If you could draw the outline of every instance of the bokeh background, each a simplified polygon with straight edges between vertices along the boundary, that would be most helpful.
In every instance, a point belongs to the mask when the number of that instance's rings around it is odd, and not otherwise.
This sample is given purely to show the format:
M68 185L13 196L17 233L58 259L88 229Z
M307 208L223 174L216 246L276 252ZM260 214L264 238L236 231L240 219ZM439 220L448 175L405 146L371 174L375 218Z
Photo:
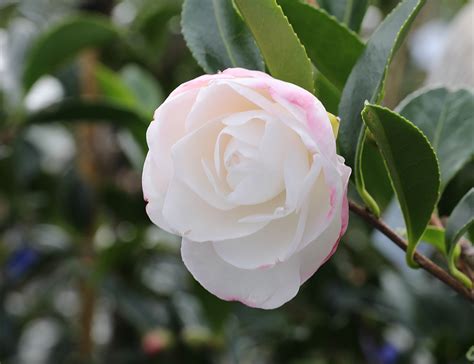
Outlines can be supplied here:
M203 73L189 52L180 31L180 0L0 0L0 363L5 364L103 363L290 363L294 364L367 363L382 364L411 363L422 364L469 363L466 354L474 342L474 307L422 271L409 270L405 265L403 253L352 215L349 228L336 254L304 285L296 298L278 310L266 311L217 300L194 281L179 258L179 239L152 226L145 213L141 189L141 170L146 150L143 146L144 133L156 107L178 84ZM427 84L474 87L474 4L461 0L429 0L391 66L385 103L393 108L410 92ZM474 162L469 163L446 189L439 206L441 215L448 214L466 190L474 184ZM398 1L372 1L359 32L366 38ZM47 45L51 54L63 54L61 64L52 64L48 56L37 60L34 53L47 33L58 32L58 24L85 22L86 26L61 30L60 41ZM99 16L119 33L84 50L80 43L101 34L86 22ZM403 226L397 205L390 203L384 216L394 228ZM33 73L42 75L29 89L25 79ZM328 0L319 4L338 15ZM425 253L437 258L427 247Z

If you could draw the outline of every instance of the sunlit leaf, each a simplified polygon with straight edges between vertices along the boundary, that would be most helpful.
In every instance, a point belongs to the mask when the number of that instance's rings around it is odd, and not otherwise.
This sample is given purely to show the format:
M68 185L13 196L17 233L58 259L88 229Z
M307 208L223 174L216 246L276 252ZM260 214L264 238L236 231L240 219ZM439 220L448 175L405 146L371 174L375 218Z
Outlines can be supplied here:
M235 3L254 36L264 58L266 64L272 76L285 81L293 83L306 89L311 92L314 92L313 75L313 67L309 58L305 50L279 5L273 0L235 0Z
M278 1L296 33L303 44L309 57L320 72L333 84L342 90L343 87L351 71L364 48L364 44L358 36L324 11L297 0L280 0Z

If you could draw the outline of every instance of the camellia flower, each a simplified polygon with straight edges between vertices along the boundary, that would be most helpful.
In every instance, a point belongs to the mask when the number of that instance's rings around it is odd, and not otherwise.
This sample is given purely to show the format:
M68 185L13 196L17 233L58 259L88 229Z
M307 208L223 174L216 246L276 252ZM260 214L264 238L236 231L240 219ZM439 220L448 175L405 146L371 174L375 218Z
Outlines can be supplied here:
M295 85L275 79L265 73L234 68L215 75L204 75L179 86L156 111L147 133L148 152L143 171L143 188L149 217L158 227L182 237L181 257L189 271L207 290L224 300L237 300L249 306L269 309L278 307L294 297L303 283L333 254L347 226L348 212L346 193L350 170L336 153L335 138L329 118L322 104L310 93Z

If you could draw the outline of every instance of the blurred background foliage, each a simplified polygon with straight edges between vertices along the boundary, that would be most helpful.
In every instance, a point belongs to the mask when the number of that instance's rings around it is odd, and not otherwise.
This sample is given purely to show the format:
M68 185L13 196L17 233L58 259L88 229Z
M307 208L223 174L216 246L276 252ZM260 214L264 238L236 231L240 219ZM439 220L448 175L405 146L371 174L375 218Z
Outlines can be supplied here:
M181 0L0 0L0 360L1 364L84 363L313 363L317 364L342 363L467 363L466 353L474 343L474 308L425 273L406 269L403 254L354 216L336 255L305 285L295 299L274 312L252 309L239 304L220 301L201 288L184 268L179 256L179 240L153 226L146 217L141 190L141 170L145 151L145 131L156 107L175 86L203 73L184 43L180 27ZM430 0L391 66L385 103L392 107L431 78L444 49L447 29L467 2L460 0ZM338 4L345 1L320 1L320 5L367 38L397 1L371 1L367 12L354 19L344 19ZM439 205L440 215L448 214L474 182L474 166L471 161L447 186ZM395 228L402 222L395 212L386 218ZM469 31L458 36L472 37Z

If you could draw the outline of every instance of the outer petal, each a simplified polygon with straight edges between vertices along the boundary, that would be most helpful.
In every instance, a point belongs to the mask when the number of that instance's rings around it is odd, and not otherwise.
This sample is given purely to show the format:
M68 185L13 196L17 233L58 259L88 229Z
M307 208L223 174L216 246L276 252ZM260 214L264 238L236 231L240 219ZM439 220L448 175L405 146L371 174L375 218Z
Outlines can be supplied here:
M281 113L282 108L286 109L290 114L304 124L313 139L322 153L332 161L336 162L336 147L332 127L324 107L319 100L310 93L302 88L293 84L272 78L267 75L267 77L260 77L238 78L229 81L229 85L235 88L237 92L259 104L264 109L268 111L272 109L277 115ZM273 106L264 105L255 95L255 90L259 90L260 95L266 98ZM234 86L236 84L244 86L244 89L239 89ZM236 74L240 74L240 69Z
M339 240L345 229L342 222L342 208L339 208L334 219L331 222L327 229L314 241L309 244L297 254L299 256L301 264L301 285L314 274L319 268L323 264L329 259L336 250Z
M181 252L184 263L195 279L209 291L220 298L229 301L239 301L248 306L269 309L277 308L293 298L299 290L300 282L299 264L297 260L290 261L265 269L247 270L234 267L220 258L216 253L211 243L196 243L183 237Z
M203 75L180 85L179 87L172 92L170 96L173 97L179 94L190 90L194 90L208 85L211 82L215 80L225 79L244 78L264 78L273 79L269 75L263 72L244 69L245 68L230 68L216 74L207 75Z
M164 194L168 186L169 180L173 174L173 166L171 158L171 148L185 134L184 125L187 115L191 109L197 95L197 91L193 91L182 94L178 97L165 101L155 112L154 119L149 126L147 132L147 142L149 149L146 159L151 159L155 163L148 163L147 167L143 172L143 179L148 179L153 185L155 189L160 191L160 194ZM148 189L144 189L144 198L149 201L152 199L147 195ZM153 177L149 174L153 171Z
M325 263L335 252L339 243L347 228L349 211L348 207L347 190L347 186L351 170L350 168L341 164L340 166L342 177L342 182L345 187L344 193L340 207L335 212L333 220L325 231L313 242L308 245L297 254L301 257L301 283L303 283L313 275L321 265ZM343 158L339 157L340 161Z
M154 224L169 232L172 232L171 228L166 222L162 214L162 210L164 201L164 192L159 190L159 179L156 167L149 154L147 156L144 163L143 172L142 187L145 198L147 202L146 210L149 217Z

